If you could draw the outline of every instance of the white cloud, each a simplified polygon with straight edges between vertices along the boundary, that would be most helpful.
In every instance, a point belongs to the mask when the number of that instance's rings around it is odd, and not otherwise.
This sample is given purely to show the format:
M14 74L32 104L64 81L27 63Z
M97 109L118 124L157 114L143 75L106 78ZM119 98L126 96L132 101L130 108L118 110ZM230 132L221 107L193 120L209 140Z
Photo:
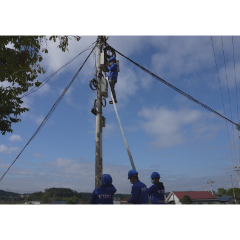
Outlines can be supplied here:
M31 115L33 116L31 117L34 122L38 125L40 125L42 122L44 118L44 116L43 115L35 116Z
M39 96L45 95L50 92L50 85L47 83L42 86L44 87L39 88L36 92L32 93L35 94Z
M170 110L161 106L160 108L144 108L137 114L146 120L141 125L145 132L154 138L153 145L164 148L169 148L177 146L188 142L189 136L190 133L190 139L195 138L204 138L205 140L214 137L219 130L219 126L215 123L216 124L211 124L205 120L209 121L214 117L198 110L183 109L181 110Z
M71 159L67 158L58 158L52 161L43 162L34 164L34 171L29 165L23 166L14 166L5 177L2 185L2 189L7 188L15 189L11 191L27 192L42 191L47 188L56 187L64 187L83 192L88 191L92 192L94 189L95 167L95 161L86 161L82 158ZM225 181L227 183L229 179L229 175L233 168L225 169L219 169L222 171L215 176L212 171L199 175L198 174L194 175L189 172L189 166L185 168L184 172L179 173L176 175L171 168L167 168L164 163L163 165L152 165L143 169L138 169L140 180L149 187L151 184L149 178L150 174L154 171L158 171L161 175L161 179L166 187L167 191L178 190L197 190L204 185L198 183L206 183L206 179L214 176L215 188L217 188L217 182L220 181L219 187L223 186L221 182ZM126 193L130 194L131 190L131 185L127 179L127 173L131 168L130 163L127 165L117 165L109 164L105 162L103 166L103 174L109 174L112 176L114 185L117 189L117 193ZM0 164L0 174L9 166L8 164ZM184 184L187 185L185 188Z
M37 153L32 153L32 155L42 159L44 158L41 154Z
M14 151L16 151L21 150L17 147L12 147L8 148L6 145L2 144L0 146L0 153L9 154L10 154Z
M212 55L211 42L210 37L173 37L169 37L156 37L151 39L153 44L157 48L161 51L153 55L151 63L153 67L155 72L159 73L164 78L178 78L183 75L190 74L195 74L204 69L214 68L214 60Z
M14 134L10 136L9 139L11 141L22 141L23 140L20 135L16 135Z

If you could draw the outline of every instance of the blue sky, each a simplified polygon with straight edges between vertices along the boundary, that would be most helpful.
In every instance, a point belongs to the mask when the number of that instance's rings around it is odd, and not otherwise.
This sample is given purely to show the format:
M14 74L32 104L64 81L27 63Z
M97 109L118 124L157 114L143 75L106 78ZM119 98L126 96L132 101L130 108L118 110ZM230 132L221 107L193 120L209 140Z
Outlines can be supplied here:
M206 110L150 76L121 56L117 55L120 62L120 71L116 91L118 101L117 106L123 127L140 179L149 187L151 183L149 177L153 171L159 172L167 191L196 190L204 190L205 185L209 191L208 179L214 181L213 188L224 187L231 188L230 175L233 174L234 186L238 187L237 176L232 170L233 166L240 165L238 132L234 129L234 136L232 130L232 126L228 124L232 153L231 154L226 124L225 120ZM94 71L94 60L92 55L71 87L50 118L47 123L22 154L0 184L0 189L22 192L42 191L46 188L55 187L67 187L79 191L93 191L94 187L95 135L95 116L90 112L95 96L88 85ZM108 43L122 53L182 90L220 113L224 115L210 36L197 37L183 36L110 36ZM36 130L63 90L68 84L89 53L89 51L83 54L69 65L60 71L40 90L24 98L24 106L29 107L30 112L22 114L20 123L12 125L14 132L0 137L0 175L3 174ZM127 173L131 167L114 110L113 105L108 104L103 110L103 114L106 118L106 128L103 128L103 173L111 174L118 193L130 193L131 185L127 179ZM47 70L45 76L39 76L40 81L59 68L96 40L96 36L83 36L79 42L69 41L69 53L62 53L54 43L49 43L49 54L44 55L43 67ZM223 39L233 121L238 122L236 98L235 78L233 61L232 38L224 35ZM213 38L227 118L231 118L223 54L220 35ZM237 88L239 89L240 73L240 37L234 37Z

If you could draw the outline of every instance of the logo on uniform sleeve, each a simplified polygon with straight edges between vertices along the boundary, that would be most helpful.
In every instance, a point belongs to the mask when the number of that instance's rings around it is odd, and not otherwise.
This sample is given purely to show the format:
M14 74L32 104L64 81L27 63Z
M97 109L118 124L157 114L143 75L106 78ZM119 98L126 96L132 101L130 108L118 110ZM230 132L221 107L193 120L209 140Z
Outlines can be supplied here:
M141 192L147 191L147 188L145 187L140 189L143 191Z

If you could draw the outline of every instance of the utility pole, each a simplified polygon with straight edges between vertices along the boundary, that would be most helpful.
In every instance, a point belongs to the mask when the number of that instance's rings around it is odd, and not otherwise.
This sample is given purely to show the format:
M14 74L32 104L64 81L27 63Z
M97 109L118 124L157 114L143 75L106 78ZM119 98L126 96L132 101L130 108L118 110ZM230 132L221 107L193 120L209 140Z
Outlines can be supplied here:
M205 191L207 191L206 188L206 186L204 186Z
M240 189L240 185L239 172L240 171L239 167L236 166L235 168L237 168L233 171L236 171L238 176L239 187Z
M210 180L206 182L209 184L210 184L212 195L214 195L212 187L212 183L214 183L214 182Z
M102 69L100 65L100 57L102 50L102 46L104 38L103 36L98 36L97 43L97 93L97 99L96 106L97 104L96 111L97 109L96 120L96 139L95 158L95 188L98 188L101 184L101 179L103 170L102 157L102 106L101 101L102 97L101 92L101 87Z
M230 175L231 177L232 184L234 197L235 199L235 203L236 205L236 200L234 188L232 179L232 175Z

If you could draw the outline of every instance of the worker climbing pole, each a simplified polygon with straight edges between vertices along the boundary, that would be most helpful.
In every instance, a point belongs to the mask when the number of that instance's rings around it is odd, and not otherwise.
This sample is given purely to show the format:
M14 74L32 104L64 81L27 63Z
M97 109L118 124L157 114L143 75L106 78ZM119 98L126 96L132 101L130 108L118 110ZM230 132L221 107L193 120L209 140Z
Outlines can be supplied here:
M108 78L104 78L103 72L105 73L111 70L110 66L113 60L116 67L118 68L114 70L116 75L119 70L119 61L116 60L116 53L109 46L106 41L108 39L104 36L98 36L97 43L97 71L95 77L90 81L89 86L93 91L97 90L97 99L94 100L94 106L91 111L96 117L96 137L95 160L95 188L98 188L101 184L101 179L103 172L103 168L102 145L102 127L105 127L105 119L102 115L102 107L106 107L106 99L104 99L108 97L108 85L110 90L110 95L114 101L108 101L114 104L114 107L120 127L129 158L132 166L132 169L136 170L130 150L125 137L119 116L117 110L115 103L116 103L116 97L113 96L113 87L110 87L110 83Z

